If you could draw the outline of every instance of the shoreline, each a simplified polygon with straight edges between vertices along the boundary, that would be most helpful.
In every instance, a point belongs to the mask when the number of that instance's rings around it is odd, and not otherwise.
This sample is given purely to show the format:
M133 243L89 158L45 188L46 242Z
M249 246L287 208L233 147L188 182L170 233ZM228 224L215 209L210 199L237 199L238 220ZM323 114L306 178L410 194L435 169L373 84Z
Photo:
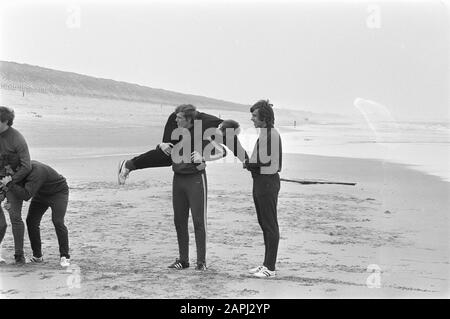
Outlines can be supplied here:
M365 160L383 163L387 163L389 165L398 165L406 169L412 170L412 171L420 173L427 176L432 177L438 178L440 182L450 183L450 179L444 176L437 173L433 173L427 170L420 165L414 164L398 161L373 157L366 157L346 156L328 155L308 153L283 152L283 154L288 154L294 156L298 155L301 156L312 156L328 158L333 159L331 158L341 159L356 160L360 160L365 161Z

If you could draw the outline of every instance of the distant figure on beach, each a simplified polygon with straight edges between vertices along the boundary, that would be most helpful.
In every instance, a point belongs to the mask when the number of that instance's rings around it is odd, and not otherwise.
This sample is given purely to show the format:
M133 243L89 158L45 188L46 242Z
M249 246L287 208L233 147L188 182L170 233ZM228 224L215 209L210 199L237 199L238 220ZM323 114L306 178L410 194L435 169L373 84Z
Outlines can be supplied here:
M172 162L170 154L171 147L180 141L172 139L172 133L177 127L176 112L173 112L169 117L165 125L163 136L162 143L158 144L156 148L129 160L121 160L118 167L118 181L119 185L123 185L128 177L131 171L148 168L163 167L167 167L172 165ZM202 124L202 134L208 129L215 128L219 128L222 133L224 144L243 162L245 159L245 152L236 136L228 137L226 135L226 131L230 131L227 129L239 129L239 123L232 120L224 120L209 114L197 111L195 120L200 120Z
M253 198L256 210L258 221L263 233L265 248L265 252L263 264L249 270L250 273L259 278L271 278L276 276L275 266L277 257L279 238L279 230L277 216L277 208L278 196L280 188L280 178L279 173L282 167L282 151L281 138L278 132L274 127L275 120L272 105L269 101L260 100L251 107L250 111L252 115L251 119L255 127L261 129L250 159L244 163L244 168L250 171L253 179Z
M19 183L14 183L13 178L9 174L0 180L1 185L8 187L8 193L12 193L15 197L26 201L31 200L26 221L33 255L29 261L33 263L40 263L44 261L41 248L40 225L41 220L45 212L51 207L52 213L52 221L54 225L59 245L60 263L61 267L68 267L70 263L68 231L64 223L64 220L67 208L69 195L69 188L65 178L48 165L33 160L31 161L32 169L30 173ZM10 163L13 170L15 165Z
M177 236L179 251L179 257L168 267L174 269L181 270L189 267L189 236L188 229L189 211L191 211L194 227L197 252L197 264L195 270L207 270L206 261L207 216L207 181L205 167L205 162L209 160L215 160L223 157L226 153L223 147L211 140L196 140L194 132L194 121L198 116L196 108L191 104L177 106L176 115L176 120L179 130L178 131L182 137L180 141L170 149L173 171L174 171L172 196L174 213L174 220ZM212 142L214 151L210 153L204 150ZM202 154L195 149L200 147Z
M12 184L19 183L28 175L31 170L31 161L28 146L25 139L19 131L15 130L12 126L14 121L15 115L13 110L4 106L0 106L0 154L3 160L9 157L17 157L18 164L11 181ZM4 207L9 207L8 211L10 218L14 240L15 250L15 264L24 264L25 260L23 248L24 242L24 224L21 215L23 201L11 192L7 192L6 196L8 204ZM3 210L0 205L0 245L4 237L7 226Z

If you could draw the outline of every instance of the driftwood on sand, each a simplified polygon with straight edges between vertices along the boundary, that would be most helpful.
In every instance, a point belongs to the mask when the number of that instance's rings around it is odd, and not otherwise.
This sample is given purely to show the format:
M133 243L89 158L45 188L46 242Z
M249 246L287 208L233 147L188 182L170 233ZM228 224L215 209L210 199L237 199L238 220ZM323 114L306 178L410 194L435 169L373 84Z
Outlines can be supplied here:
M289 182L293 182L306 185L313 184L333 184L344 185L355 186L356 184L357 183L345 182L339 182L320 180L311 180L295 179L289 178L291 179L285 178L280 178L281 181Z

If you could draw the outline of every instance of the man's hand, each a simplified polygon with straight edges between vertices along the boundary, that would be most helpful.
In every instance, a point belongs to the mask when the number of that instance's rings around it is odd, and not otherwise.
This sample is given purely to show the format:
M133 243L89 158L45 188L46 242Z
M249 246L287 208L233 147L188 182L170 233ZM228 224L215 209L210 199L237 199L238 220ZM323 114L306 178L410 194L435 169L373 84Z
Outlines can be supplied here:
M194 163L201 163L205 160L204 159L200 153L196 151L195 151L191 153L191 161Z
M198 171L205 169L206 167L206 163L202 162L202 163L196 166L197 170L200 170Z
M11 206L11 205L8 200L6 200L3 205L3 208L8 211L10 210Z
M166 155L170 156L172 148L173 148L173 144L171 143L161 143L160 142L159 147Z
M12 181L12 177L8 175L6 176L1 179L0 178L0 183L5 186L10 182Z

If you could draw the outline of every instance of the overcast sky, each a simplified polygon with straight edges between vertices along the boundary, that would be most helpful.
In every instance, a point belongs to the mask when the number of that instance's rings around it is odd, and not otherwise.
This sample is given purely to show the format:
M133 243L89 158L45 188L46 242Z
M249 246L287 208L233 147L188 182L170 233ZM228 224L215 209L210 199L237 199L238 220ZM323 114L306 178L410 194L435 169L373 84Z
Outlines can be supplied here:
M92 3L71 1L45 2L1 2L0 59L140 84L153 87L250 104L261 98L270 98L277 107L308 110L316 112L349 113L356 110L352 103L357 97L375 101L388 107L395 118L441 119L449 117L449 14L441 0L388 2L372 1L282 1L247 1L164 1L147 3L120 1L110 4L98 1Z

